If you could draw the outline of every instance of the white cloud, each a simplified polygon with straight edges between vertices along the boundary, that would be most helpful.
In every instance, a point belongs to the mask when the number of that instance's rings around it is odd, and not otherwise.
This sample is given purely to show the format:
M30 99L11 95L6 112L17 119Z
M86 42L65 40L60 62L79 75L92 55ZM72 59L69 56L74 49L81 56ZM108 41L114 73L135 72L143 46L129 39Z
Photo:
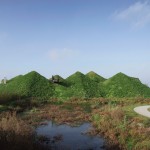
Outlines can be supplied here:
M140 28L145 26L149 24L150 24L150 3L147 1L141 2L143 1L141 1L134 3L135 4L129 6L128 8L119 12L120 11L116 11L113 16L116 20L122 21L126 21L128 23L133 27Z
M70 59L77 55L77 52L70 49L63 48L65 49L54 49L49 51L48 54L49 58L53 61L57 61L66 60Z

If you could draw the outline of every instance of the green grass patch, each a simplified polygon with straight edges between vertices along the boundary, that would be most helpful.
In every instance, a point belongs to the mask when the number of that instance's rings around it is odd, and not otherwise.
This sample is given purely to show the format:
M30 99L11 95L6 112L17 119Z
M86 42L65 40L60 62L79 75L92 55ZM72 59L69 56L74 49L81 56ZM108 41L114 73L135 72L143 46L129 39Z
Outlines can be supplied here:
M7 93L9 95L17 95L17 96L22 98L25 97L40 97L42 99L47 99L53 96L54 90L54 88L51 82L47 79L36 72L34 71L31 72L23 76L18 76L8 81L6 85L2 84L0 86L0 93L4 94Z
M136 78L130 77L122 73L119 73L115 75L107 80L103 82L103 89L105 93L106 98L107 97L121 97L119 98L124 97L150 97L150 88L140 82L140 80Z
M0 106L0 112L7 110L7 106L1 105Z
M58 75L53 76L54 80L58 81L60 82L53 83L51 78L50 81L38 73L34 71L33 71L24 75L20 75L15 77L10 80L7 81L7 84L0 84L0 104L4 104L13 100L18 100L26 98L31 98L31 97L35 98L40 101L50 100L54 98L65 101L69 101L71 98L84 99L98 98L101 97L110 98L114 101L110 101L110 105L114 105L114 106L119 103L118 102L117 98L133 98L138 97L143 98L150 97L150 88L147 86L141 83L139 79L131 77L128 76L122 73L119 73L108 79L107 80L101 76L92 71L88 73L85 76L82 72L77 72L65 79Z
M68 89L69 87L70 94L73 96L71 97L84 98L100 97L102 96L101 93L100 89L97 83L91 80L91 79L80 72L76 72L76 73L67 78L66 81L67 81L69 85Z
M91 71L85 75L90 78L92 80L98 83L103 82L106 80L105 78L92 71Z
M87 103L82 103L81 102L80 107L84 109L83 110L87 113L91 113L92 110L91 105L90 103L86 102Z

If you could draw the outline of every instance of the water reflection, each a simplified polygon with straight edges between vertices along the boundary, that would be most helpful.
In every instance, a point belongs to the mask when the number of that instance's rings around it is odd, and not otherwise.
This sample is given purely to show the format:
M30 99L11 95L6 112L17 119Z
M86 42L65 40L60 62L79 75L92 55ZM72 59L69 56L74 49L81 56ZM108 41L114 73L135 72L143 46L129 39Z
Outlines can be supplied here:
M67 125L57 125L51 121L47 123L49 124L43 126L43 125L38 127L36 130L37 134L44 138L44 137L47 138L44 143L49 145L52 149L57 150L104 150L103 146L104 144L104 139L92 136L91 136L84 134L90 127L90 125L89 123L85 123L80 126L76 127L72 127Z

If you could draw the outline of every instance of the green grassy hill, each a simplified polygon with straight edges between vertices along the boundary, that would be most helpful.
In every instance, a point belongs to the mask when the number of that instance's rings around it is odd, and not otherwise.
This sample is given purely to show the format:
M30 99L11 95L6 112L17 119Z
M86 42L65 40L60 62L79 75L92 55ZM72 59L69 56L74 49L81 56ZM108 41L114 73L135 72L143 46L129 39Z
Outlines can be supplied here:
M58 75L54 75L53 78L56 80L60 79L59 80L59 82L55 83L53 83L55 91L54 89L54 96L53 97L60 99L64 99L64 100L69 98L72 97L71 93L69 93L70 91L69 90L67 81L65 79ZM52 82L52 78L50 78L51 83Z
M92 80L87 76L81 73L81 72L77 72L67 78L66 81L68 82L69 86L70 96L75 97L88 98L97 97L101 97L101 91L100 91L97 83Z
M140 82L140 80L136 78L130 77L122 73L119 73L115 75L107 80L103 82L103 88L105 92L105 96L108 97L150 97L150 88Z
M85 75L88 77L92 80L99 83L100 82L104 82L106 79L96 73L92 71L91 71Z
M8 81L6 85L1 84L0 87L0 93L14 94L18 95L22 97L40 97L47 98L52 97L52 96L54 92L54 88L52 84L52 83L49 82L49 80L42 76L38 73L34 71L31 72L23 76L18 76Z
M55 79L59 77L59 82L57 83L53 83L38 73L34 71L31 72L25 75L20 75L15 77L10 80L8 80L6 85L2 84L0 84L0 95L3 99L5 96L7 100L7 95L12 95L16 95L20 97L37 97L46 99L54 97L60 99L68 99L73 97L80 98L84 98L105 97L116 97L120 98L125 97L150 97L150 88L143 84L142 84L138 78L130 77L122 73L119 73L110 78L106 80L106 79L93 72L89 72L89 73L85 75L81 72L77 72L65 79L58 75L54 76ZM11 100L11 96L9 96L10 98Z

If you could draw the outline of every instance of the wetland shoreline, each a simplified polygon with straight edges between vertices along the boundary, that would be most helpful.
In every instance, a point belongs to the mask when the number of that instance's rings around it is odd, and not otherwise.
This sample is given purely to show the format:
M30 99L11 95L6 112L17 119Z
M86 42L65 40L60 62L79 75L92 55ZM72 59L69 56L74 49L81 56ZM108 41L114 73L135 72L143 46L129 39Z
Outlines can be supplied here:
M39 139L38 136L34 136L35 130L39 125L46 125L45 120L51 120L59 125L78 126L86 122L89 122L93 128L87 132L93 136L102 136L105 140L104 148L108 150L115 149L115 150L119 149L124 150L133 149L141 149L145 150L149 149L149 123L149 119L142 117L134 112L133 109L134 107L139 105L150 104L149 99L143 99L143 101L140 99L118 99L110 100L102 98L98 98L96 99L84 100L78 99L62 102L55 100L41 104L35 103L35 102L29 105L30 107L23 110L22 107L24 104L17 103L9 113L7 109L0 114L0 133L1 139L5 139L7 141L0 141L0 145L6 143L6 145L11 145L11 143L16 143L16 145L23 145L27 142L30 147L29 149L33 150L38 147L41 149L49 148L46 146L41 148L42 145L37 140L36 146L33 146L35 143L33 139ZM9 138L7 140L9 132L10 137L14 137L13 139ZM14 114L13 111L18 111ZM11 147L12 150L17 150L15 149ZM140 138L142 133L142 139ZM24 129L21 128L24 126ZM26 142L23 140L26 139ZM6 148L9 150L9 147ZM7 106L8 108L11 106Z

